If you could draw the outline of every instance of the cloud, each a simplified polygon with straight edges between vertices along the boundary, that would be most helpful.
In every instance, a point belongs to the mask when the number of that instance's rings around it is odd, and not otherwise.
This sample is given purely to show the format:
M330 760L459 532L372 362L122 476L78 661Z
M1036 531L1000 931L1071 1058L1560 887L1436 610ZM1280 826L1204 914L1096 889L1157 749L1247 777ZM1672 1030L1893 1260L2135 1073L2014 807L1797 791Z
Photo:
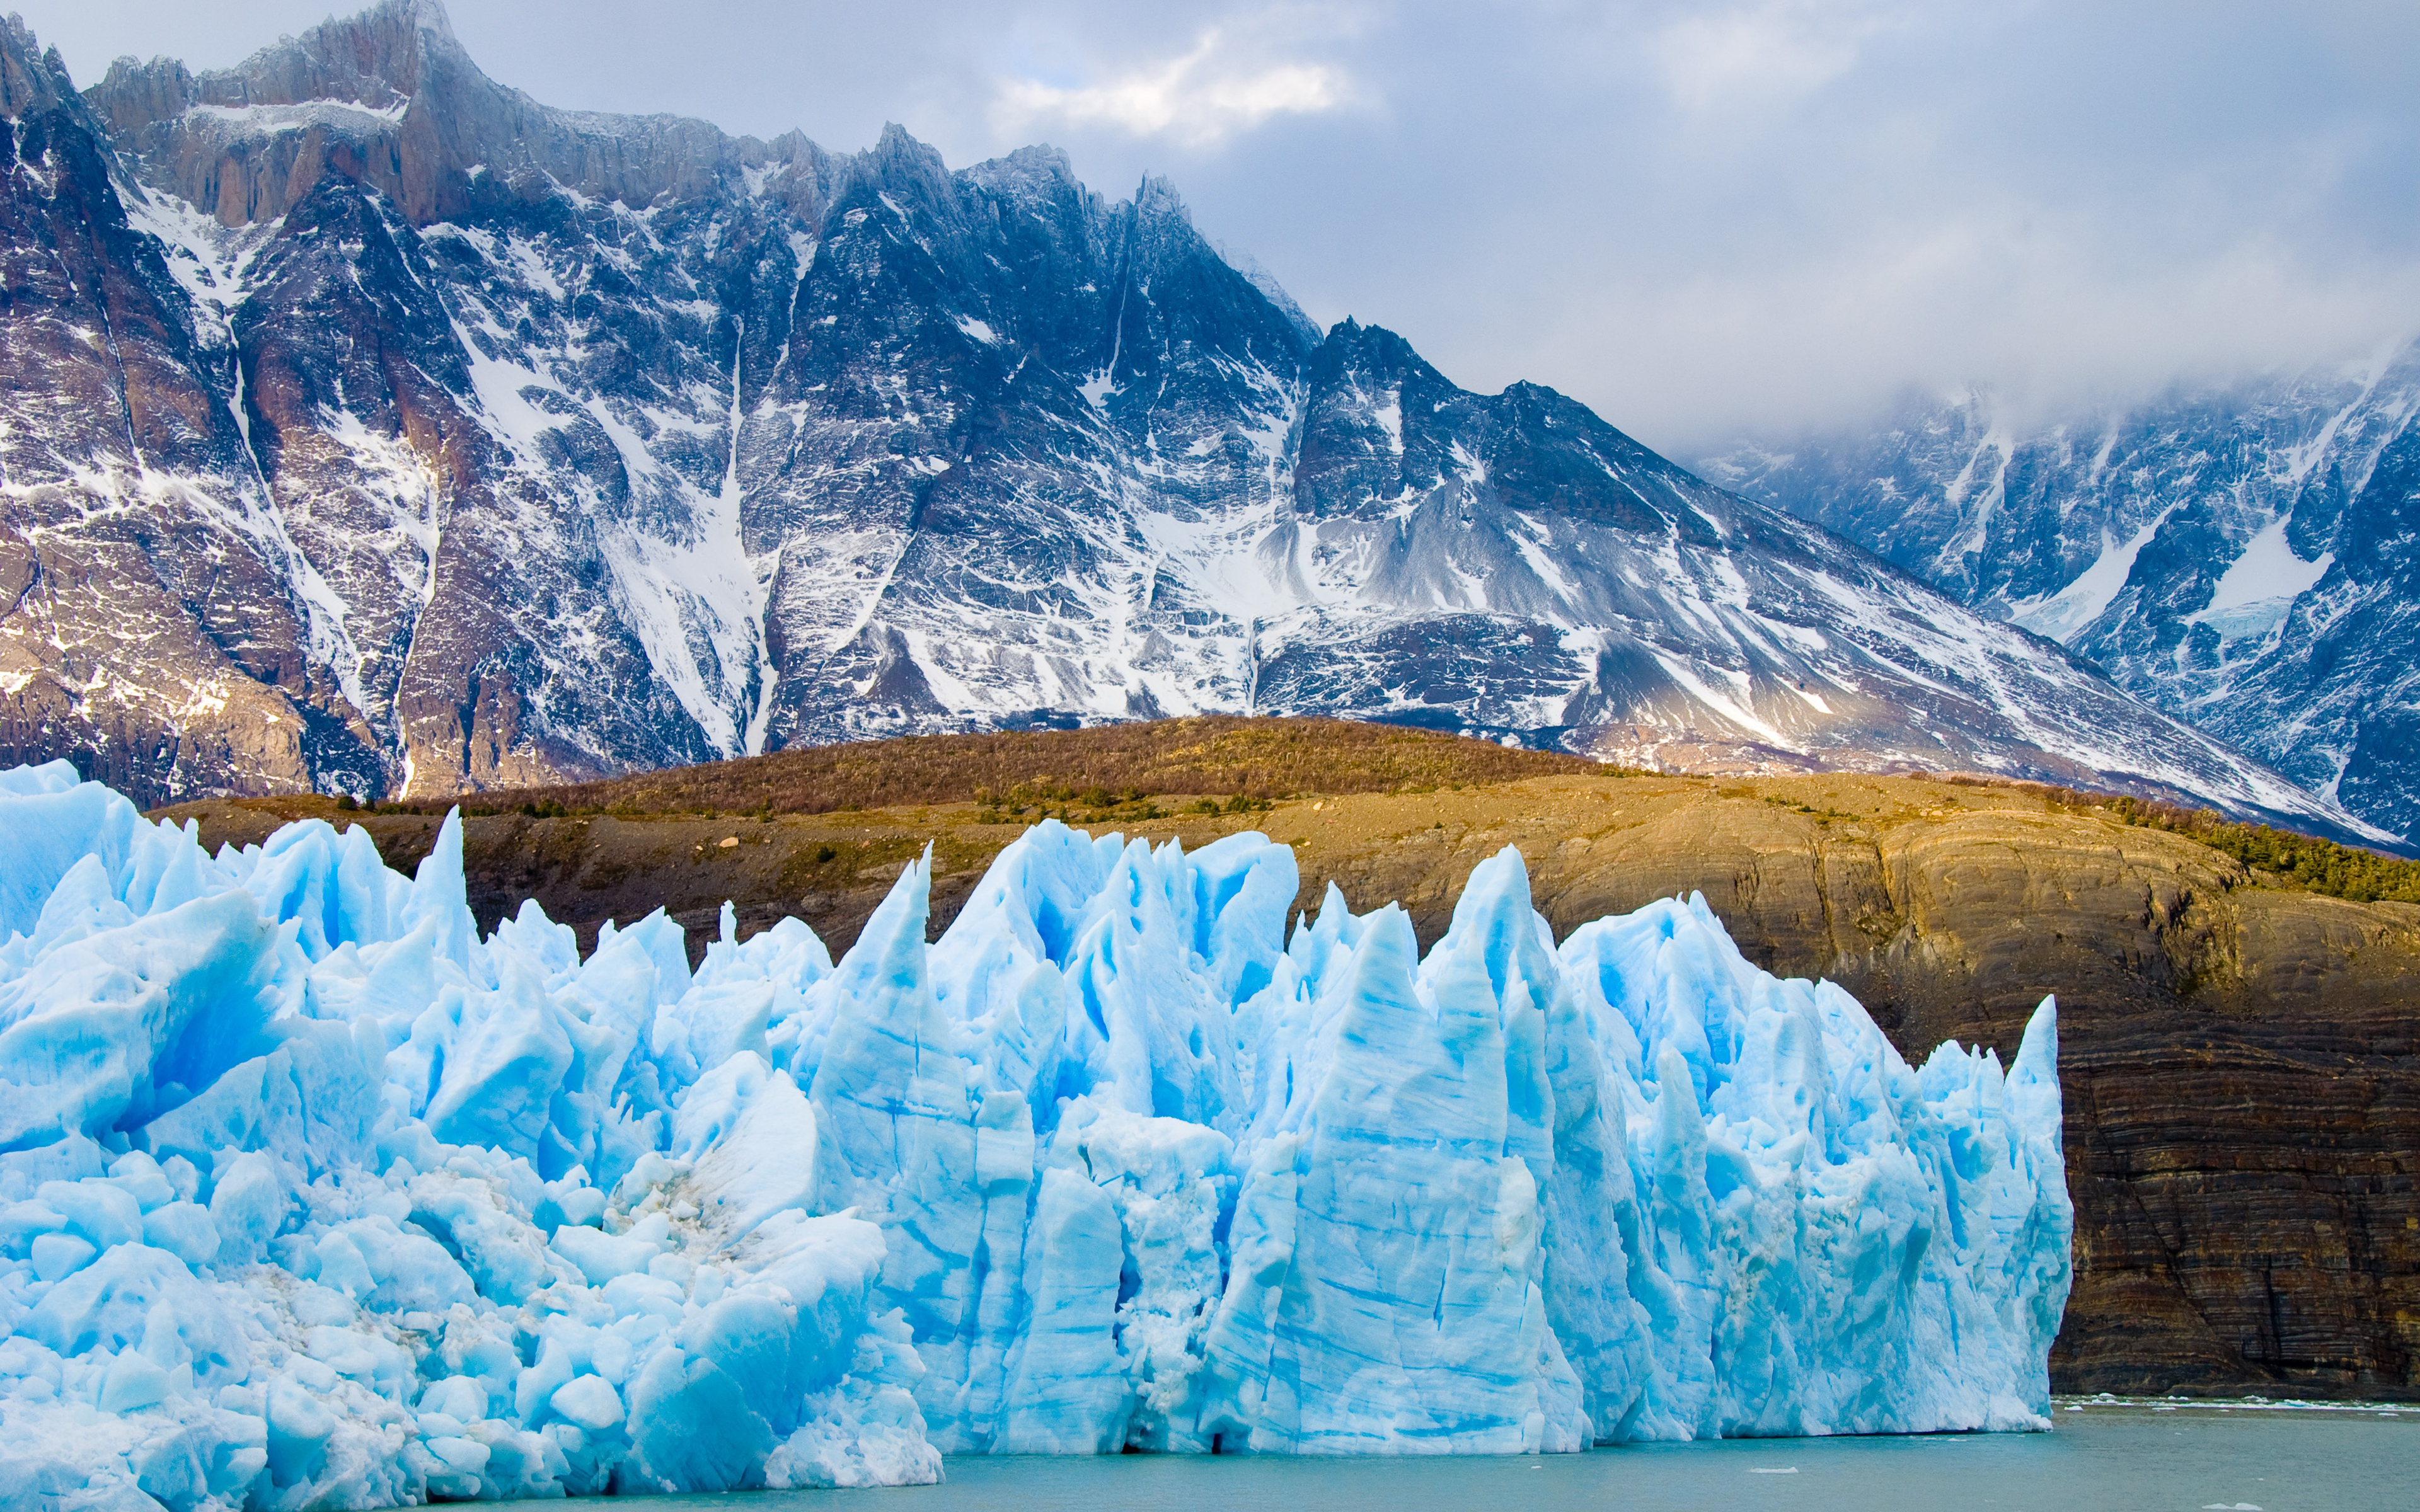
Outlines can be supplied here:
M695 114L768 139L794 126L836 151L867 147L895 119L960 165L1049 139L1108 193L1170 171L1205 235L1250 247L1322 324L1350 315L1398 330L1455 381L1484 390L1527 378L1563 389L1650 443L1678 452L1880 413L1904 388L1981 384L2053 409L2151 392L2168 381L2362 354L2420 322L2420 9L2408 0L2339 0L2319 7L2215 6L2197 0L913 0L880 7L775 0L451 0L457 35L495 78L572 109ZM120 53L170 53L209 68L362 0L9 0L89 83Z
M1743 6L1693 8L1666 25L1650 43L1674 99L1687 110L1701 111L1748 102L1785 100L1820 88L1852 71L1867 40L1894 22L1897 8L1838 0L1759 0Z
M2094 207L2068 216L2013 201L1876 224L1779 259L1750 258L1682 275L1649 270L1606 281L1567 301L1560 323L1532 340L1521 359L1528 373L1582 394L1616 423L1684 458L1723 448L1746 433L1783 440L1807 430L1869 425L1913 393L1939 397L1978 384L1993 391L2007 418L2029 424L2076 419L2138 401L2176 382L2194 384L2374 353L2381 345L2420 333L2420 275L2407 264L2325 270L2285 239L2264 231L2131 265Z
M1064 87L1028 78L1010 79L1001 84L992 111L995 128L1010 135L1063 123L1079 129L1104 127L1135 137L1167 137L1188 147L1210 147L1281 115L1317 115L1342 108L1354 94L1343 72L1323 64L1258 58L1231 42L1229 31L1215 26L1203 31L1190 52L1096 84Z

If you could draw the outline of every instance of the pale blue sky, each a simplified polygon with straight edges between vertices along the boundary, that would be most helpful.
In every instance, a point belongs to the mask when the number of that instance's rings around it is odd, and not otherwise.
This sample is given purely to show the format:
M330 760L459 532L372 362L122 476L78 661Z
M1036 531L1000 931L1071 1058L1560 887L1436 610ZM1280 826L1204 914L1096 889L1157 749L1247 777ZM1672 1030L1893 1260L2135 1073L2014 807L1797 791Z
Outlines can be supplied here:
M1740 432L1856 419L1907 386L1986 381L2050 407L2141 392L2179 377L2357 354L2420 328L2420 6L2338 4L1633 0L1616 4L1110 3L1078 0L929 4L465 0L453 6L455 30L490 75L565 107L691 114L765 136L795 125L833 149L861 147L895 118L958 165L1038 139L1063 146L1094 186L1122 195L1146 169L1173 177L1207 234L1250 250L1324 322L1350 315L1399 330L1458 382L1487 391L1526 377L1573 393L1652 444L1684 454ZM124 52L220 67L328 13L327 0L16 0L84 83Z

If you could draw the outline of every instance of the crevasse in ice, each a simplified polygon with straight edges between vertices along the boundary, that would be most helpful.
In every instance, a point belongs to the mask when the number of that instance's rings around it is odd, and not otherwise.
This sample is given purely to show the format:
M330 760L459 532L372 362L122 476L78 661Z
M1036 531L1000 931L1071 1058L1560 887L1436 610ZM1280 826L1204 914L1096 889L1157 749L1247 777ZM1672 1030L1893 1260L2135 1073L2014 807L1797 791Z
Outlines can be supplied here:
M1699 900L1666 901L1553 940L1510 849L1474 871L1446 935L1423 957L1399 907L1356 917L1338 893L1287 933L1298 876L1289 849L1249 834L1187 853L1041 825L1004 850L948 931L927 944L928 868L910 865L839 965L797 920L738 942L729 914L697 969L662 915L603 932L587 956L532 903L482 939L465 904L458 822L410 880L386 869L365 834L311 821L216 856L57 763L0 775L0 1503L303 1508L464 1497L931 1481L948 1452L1527 1452L1623 1440L2039 1427L2071 1269L2053 1005L2043 1004L2011 1067L1949 1044L1911 1069L1844 992L1754 969Z

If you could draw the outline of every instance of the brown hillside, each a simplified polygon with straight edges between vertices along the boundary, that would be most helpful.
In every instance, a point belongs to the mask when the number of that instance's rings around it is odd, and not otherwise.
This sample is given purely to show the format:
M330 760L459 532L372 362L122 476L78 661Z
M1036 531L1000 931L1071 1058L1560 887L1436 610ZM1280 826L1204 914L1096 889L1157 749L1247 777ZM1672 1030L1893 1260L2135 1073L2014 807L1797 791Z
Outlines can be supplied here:
M1828 976L1854 992L1912 1059L1947 1037L2011 1051L2025 1016L2045 992L2060 995L2071 1183L2078 1203L2077 1290L2053 1364L2058 1389L2420 1396L2420 905L2325 897L2195 838L2061 793L1910 778L1820 777L1714 780L1580 772L1408 792L1368 791L1405 782L1378 759L1330 782L1269 777L1265 812L1230 812L1236 787L1221 781L1121 802L1104 765L1086 777L1102 793L1047 803L1100 828L1197 844L1247 826L1295 846L1308 906L1332 879L1358 909L1402 900L1425 943L1441 933L1470 866L1509 843L1528 856L1538 904L1558 932L1679 891L1702 890L1751 959L1782 974ZM748 932L796 912L843 949L908 858L934 843L936 931L954 916L991 856L1035 815L959 799L859 811L705 819L690 785L673 813L470 817L465 839L475 908L488 924L529 895L590 938L600 921L666 906L703 939L726 897ZM326 799L256 799L185 806L211 841L254 839L305 811L342 820ZM394 864L414 864L435 832L432 815L359 814ZM958 791L1037 782L1029 755L975 755ZM712 806L729 814L761 808L735 781ZM1152 770L1152 752L1128 745L1127 771ZM1457 742L1453 761L1496 749ZM919 791L948 791L929 767Z
M592 782L418 801L396 807L437 814L460 802L467 812L504 811L524 804L570 811L807 814L1007 796L1015 793L1034 806L1186 794L1269 799L1302 793L1366 793L1604 770L1595 761L1398 726L1331 719L1211 716L1168 721L1115 724L1079 730L931 735L814 748Z

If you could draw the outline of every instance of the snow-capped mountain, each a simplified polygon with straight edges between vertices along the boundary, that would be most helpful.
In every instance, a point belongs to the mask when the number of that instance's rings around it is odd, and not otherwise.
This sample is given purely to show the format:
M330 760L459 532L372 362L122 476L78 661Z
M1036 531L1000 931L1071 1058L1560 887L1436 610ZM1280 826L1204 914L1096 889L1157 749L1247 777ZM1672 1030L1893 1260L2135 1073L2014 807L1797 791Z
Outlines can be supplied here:
M1985 394L1914 408L1868 432L1740 447L1699 465L1707 476L1854 538L1980 610L2054 638L2093 660L2121 686L2220 736L2399 837L2420 824L2420 343L2410 343L2363 363L2254 379L2223 389L2180 390L2138 408L2024 427L2007 424Z
M9 268L0 487L0 757L67 755L145 797L277 785L415 795L626 770L859 735L1231 710L1398 718L1674 765L1980 768L2188 796L2336 834L2366 834L2345 812L2120 691L2055 645L1964 608L1824 532L1704 484L1551 390L1460 391L1391 333L1348 321L1323 334L1265 277L1219 255L1161 181L1109 200L1045 147L954 172L896 127L861 154L727 135L700 121L556 112L483 76L430 0L394 0L211 73L123 62L82 96L19 25L0 46L0 110L10 125L0 243Z

